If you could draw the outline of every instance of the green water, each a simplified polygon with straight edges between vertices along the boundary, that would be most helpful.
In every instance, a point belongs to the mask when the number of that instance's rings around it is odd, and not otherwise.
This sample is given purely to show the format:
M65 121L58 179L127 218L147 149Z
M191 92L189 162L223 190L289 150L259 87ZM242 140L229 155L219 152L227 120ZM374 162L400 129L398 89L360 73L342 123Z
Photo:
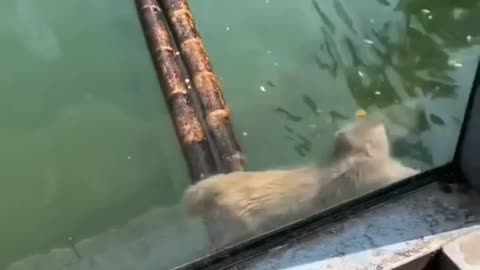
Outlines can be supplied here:
M46 269L52 249L74 250L75 255L64 263L70 269L163 269L187 262L197 256L196 250L202 245L203 230L191 230L176 205L189 179L144 41L133 0L45 0L5 0L0 3L0 50L3 54L0 69L0 269ZM426 123L398 143L397 155L425 169L443 164L451 159L476 63L480 38L480 1L430 1L422 0L316 1L262 0L191 0L191 6L217 73L223 83L225 97L233 113L233 124L250 169L296 166L324 158L340 121L353 118L356 110L372 107L385 108L421 99L425 107ZM104 235L105 249L95 243L82 245L98 235ZM400 109L400 121L409 120Z

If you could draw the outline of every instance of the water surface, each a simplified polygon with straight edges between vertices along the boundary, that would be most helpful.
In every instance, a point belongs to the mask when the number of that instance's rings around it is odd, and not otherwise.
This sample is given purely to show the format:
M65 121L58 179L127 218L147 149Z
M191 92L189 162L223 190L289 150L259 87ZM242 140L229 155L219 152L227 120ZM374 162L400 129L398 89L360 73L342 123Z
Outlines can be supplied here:
M0 70L0 145L0 269L114 269L166 269L189 261L199 255L205 243L203 227L183 217L178 201L189 179L145 44L133 1L121 0L53 0L41 2L30 0L5 0L0 3L0 50L3 54ZM191 6L217 73L222 81L226 99L233 112L233 125L251 170L302 165L326 158L335 132L341 124L352 119L358 109L390 110L400 133L407 131L395 144L395 155L413 165L426 169L445 164L452 157L478 55L480 1L371 1L205 0L191 0ZM413 128L409 124L423 114L422 126ZM421 103L421 114L408 114Z

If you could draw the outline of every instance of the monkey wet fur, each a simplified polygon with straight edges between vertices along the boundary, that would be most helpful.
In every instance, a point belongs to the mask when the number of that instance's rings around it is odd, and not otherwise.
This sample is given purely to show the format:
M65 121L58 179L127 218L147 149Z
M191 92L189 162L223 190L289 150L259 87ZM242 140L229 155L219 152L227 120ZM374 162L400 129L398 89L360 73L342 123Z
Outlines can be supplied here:
M202 218L207 225L212 249L219 249L319 212L326 208L364 194L418 173L418 171L405 166L399 161L391 157L389 143L384 125L380 122L365 120L359 120L337 132L334 150L329 162L324 166L305 167L288 170L274 170L237 172L214 175L189 187L184 193L184 202L188 216Z

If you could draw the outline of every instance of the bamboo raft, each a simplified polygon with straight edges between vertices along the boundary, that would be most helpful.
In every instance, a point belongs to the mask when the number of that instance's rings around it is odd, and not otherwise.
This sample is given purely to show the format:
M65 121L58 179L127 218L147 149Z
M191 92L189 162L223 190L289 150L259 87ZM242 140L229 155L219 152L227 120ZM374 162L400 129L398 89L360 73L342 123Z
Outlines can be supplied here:
M231 125L230 112L225 103L220 84L214 72L187 2L183 0L136 0L137 9L151 56L153 61L172 120L193 182L197 181L219 172L228 172L244 170L245 162ZM196 99L201 104L196 104Z

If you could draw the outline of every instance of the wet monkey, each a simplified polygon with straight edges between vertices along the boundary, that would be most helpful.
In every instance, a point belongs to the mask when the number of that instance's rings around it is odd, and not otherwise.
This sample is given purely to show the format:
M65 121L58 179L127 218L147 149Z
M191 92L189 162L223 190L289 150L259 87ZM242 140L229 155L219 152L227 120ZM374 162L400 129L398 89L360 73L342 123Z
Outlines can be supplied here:
M380 121L358 120L339 131L336 135L334 151L326 165L283 170L248 171L214 175L189 187L185 192L183 200L188 215L202 218L207 225L213 250L227 246L316 213L326 208L416 174L417 170L407 167L391 156L389 142L384 125Z

